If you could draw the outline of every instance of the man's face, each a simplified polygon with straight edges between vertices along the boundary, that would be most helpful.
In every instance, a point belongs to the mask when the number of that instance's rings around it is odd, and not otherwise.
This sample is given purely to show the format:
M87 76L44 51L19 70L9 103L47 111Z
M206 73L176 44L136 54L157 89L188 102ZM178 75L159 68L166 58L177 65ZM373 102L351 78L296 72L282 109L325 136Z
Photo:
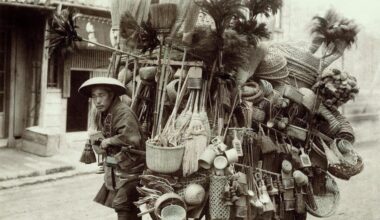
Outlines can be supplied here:
M113 93L103 87L95 87L93 88L92 89L92 97L91 95L92 100L98 111L103 112L105 112L110 106L112 102L114 95Z

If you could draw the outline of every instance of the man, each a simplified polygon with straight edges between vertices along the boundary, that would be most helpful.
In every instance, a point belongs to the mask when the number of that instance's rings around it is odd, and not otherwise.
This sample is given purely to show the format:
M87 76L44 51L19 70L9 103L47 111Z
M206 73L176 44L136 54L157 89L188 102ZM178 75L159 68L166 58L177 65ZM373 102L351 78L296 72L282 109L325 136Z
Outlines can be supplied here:
M143 150L144 142L142 134L139 128L138 119L129 107L125 103L121 102L119 96L125 94L125 88L117 79L102 77L96 77L85 81L79 89L79 93L92 98L93 104L96 108L95 113L91 120L93 128L101 132L105 138L101 141L100 147L105 151L107 155L104 166L105 174L104 179L104 183L94 200L99 203L114 209L117 213L119 220L134 219L138 219L137 215L138 211L137 207L132 203L138 199L138 192L135 190L138 183L138 175L142 173L144 166L145 158L140 155L132 154L125 150L127 146L139 150Z

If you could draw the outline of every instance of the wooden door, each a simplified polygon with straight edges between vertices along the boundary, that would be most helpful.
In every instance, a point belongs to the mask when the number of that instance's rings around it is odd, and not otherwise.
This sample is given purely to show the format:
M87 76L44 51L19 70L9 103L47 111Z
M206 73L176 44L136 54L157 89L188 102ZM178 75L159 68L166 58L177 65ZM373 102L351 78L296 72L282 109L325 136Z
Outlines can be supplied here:
M89 111L88 97L79 94L78 91L79 88L82 83L89 79L91 73L87 71L71 71L70 88L70 96L67 103L67 117L66 130L67 132L86 131L88 124L88 109Z
M7 124L8 120L7 115L7 102L9 98L8 95L9 84L7 80L9 79L10 63L10 47L11 49L10 31L6 29L1 29L0 27L0 138L4 138L6 137L8 132L7 131L8 126Z

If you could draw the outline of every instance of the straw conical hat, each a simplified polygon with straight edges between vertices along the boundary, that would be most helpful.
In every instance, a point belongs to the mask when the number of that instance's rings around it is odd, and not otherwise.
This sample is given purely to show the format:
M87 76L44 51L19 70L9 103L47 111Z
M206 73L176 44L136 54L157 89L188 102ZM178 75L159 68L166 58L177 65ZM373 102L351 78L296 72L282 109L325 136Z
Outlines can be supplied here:
M91 95L91 89L95 86L103 86L111 89L115 94L119 96L125 94L126 94L126 90L122 83L119 81L113 78L103 77L95 77L86 81L82 84L78 90L79 93L86 96L90 97Z

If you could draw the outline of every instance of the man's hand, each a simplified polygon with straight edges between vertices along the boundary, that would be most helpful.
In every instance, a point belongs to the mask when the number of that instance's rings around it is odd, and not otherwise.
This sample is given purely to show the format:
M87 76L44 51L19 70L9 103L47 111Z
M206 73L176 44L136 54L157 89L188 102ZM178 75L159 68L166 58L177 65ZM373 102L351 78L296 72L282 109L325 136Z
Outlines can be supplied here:
M108 138L104 139L101 141L100 147L105 150L109 147L110 143L110 139Z

